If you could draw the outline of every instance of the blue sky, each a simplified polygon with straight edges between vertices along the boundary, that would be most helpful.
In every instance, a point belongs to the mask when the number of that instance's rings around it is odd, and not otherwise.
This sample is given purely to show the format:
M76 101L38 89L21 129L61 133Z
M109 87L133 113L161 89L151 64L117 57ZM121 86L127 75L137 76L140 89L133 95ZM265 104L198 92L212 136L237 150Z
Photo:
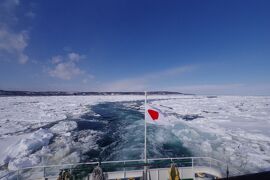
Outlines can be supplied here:
M15 90L32 90L37 91L54 90L77 91L129 91L162 90L179 91L189 93L206 94L269 95L270 89L270 10L270 1L266 0L211 0L140 1L136 0L79 1L57 0L53 1L29 0L1 0L0 5L0 89Z

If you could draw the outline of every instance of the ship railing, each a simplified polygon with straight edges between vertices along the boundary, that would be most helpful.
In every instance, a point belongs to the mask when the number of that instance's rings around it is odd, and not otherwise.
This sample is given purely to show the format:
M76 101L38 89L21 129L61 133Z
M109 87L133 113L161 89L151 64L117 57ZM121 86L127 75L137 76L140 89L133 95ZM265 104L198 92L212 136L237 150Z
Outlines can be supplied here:
M130 171L142 170L146 165L150 169L169 168L171 163L175 163L179 167L185 168L186 167L191 167L194 173L194 168L203 167L208 167L213 168L217 170L221 173L223 177L240 175L241 173L240 171L225 162L209 157L177 157L175 158L158 158L148 159L146 163L143 159L141 160L131 160L115 161L93 162L78 163L72 164L49 165L28 167L23 168L13 171L11 171L0 177L0 179L4 179L8 180L13 179L19 180L26 179L44 179L50 177L57 177L60 171L66 170L70 172L74 179L82 179L82 177L87 177L97 165L101 166L104 172L110 172L119 171L123 172L124 179L127 172Z

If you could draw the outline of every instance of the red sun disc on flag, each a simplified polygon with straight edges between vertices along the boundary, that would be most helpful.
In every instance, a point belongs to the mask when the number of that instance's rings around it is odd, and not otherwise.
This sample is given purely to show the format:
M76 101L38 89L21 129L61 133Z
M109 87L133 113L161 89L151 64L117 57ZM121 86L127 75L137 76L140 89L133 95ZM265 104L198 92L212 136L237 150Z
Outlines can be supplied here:
M154 119L154 121L158 119L159 115L159 112L151 109L148 109L148 112L152 119L153 121Z

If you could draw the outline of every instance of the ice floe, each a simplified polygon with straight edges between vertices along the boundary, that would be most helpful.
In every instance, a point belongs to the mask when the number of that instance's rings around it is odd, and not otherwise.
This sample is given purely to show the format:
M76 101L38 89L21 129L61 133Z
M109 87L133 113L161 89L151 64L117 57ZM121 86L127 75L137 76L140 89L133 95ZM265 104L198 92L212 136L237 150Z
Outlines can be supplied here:
M44 146L48 145L53 135L50 131L44 129L40 129L32 133L22 136L21 136L17 139L10 139L14 141L9 144L2 155L1 160L2 160L1 164L8 164L8 169L12 170L29 166L36 165L40 162L40 158L33 154L34 152L39 150Z
M77 128L77 123L74 121L62 121L50 128L50 129L53 133L58 134L69 134L67 133Z
M251 172L255 172L270 169L270 97L264 96L251 96L247 97L243 96L220 96L212 98L205 96L148 96L151 100L150 103L163 111L168 119L168 126L172 132L185 147L191 151L194 156L210 156L228 162L244 171ZM48 164L59 164L63 163L85 161L88 157L83 154L88 152L97 150L99 147L97 143L103 132L92 130L83 130L76 132L78 128L78 124L74 119L79 118L83 115L91 112L91 106L103 102L114 102L143 100L145 96L132 96L134 95L120 96L85 96L29 97L1 97L0 110L0 165L7 165L12 169L35 165L43 163L44 157ZM144 112L144 106L137 107L135 103L131 103L126 106L138 111ZM93 116L98 118L100 114L93 114ZM158 137L162 137L162 135L157 133ZM38 129L41 127L46 127L48 128ZM162 134L162 130L157 132Z

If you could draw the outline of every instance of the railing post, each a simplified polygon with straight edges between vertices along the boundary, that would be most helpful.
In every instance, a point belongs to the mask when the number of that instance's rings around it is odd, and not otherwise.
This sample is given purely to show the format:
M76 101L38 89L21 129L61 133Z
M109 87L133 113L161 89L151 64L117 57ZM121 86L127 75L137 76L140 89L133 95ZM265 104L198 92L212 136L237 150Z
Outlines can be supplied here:
M44 165L43 170L43 176L45 179L46 175L46 167Z
M229 168L227 163L227 168L226 172L227 178L228 180L229 174Z
M124 178L126 178L126 171L125 164L125 160L124 162Z
M73 165L71 165L70 170L70 174L73 180L75 180L75 177L73 177Z
M19 171L21 170L17 170L17 180L19 180Z
M194 166L194 158L192 156L192 173L193 179L195 179Z

